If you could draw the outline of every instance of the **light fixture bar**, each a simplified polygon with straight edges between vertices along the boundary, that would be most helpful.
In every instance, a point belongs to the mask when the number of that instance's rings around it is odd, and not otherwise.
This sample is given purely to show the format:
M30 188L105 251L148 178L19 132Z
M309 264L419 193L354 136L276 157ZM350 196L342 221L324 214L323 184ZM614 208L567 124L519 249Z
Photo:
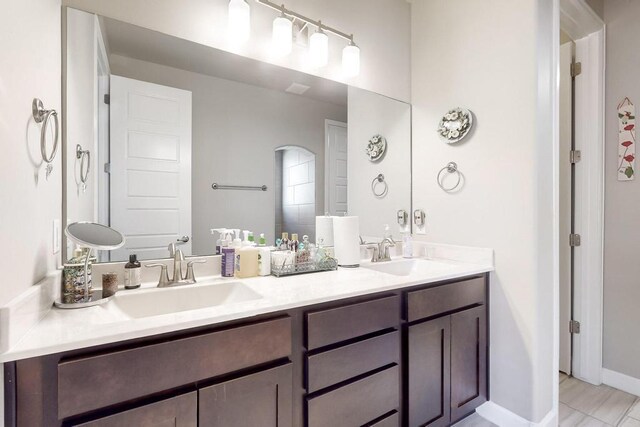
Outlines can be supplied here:
M331 33L348 41L353 42L353 35L350 35L331 27L324 25L320 20L316 21L312 19L288 9L283 5L279 5L271 1L267 0L257 0L258 3L280 12L286 15L297 19L322 29L323 31Z

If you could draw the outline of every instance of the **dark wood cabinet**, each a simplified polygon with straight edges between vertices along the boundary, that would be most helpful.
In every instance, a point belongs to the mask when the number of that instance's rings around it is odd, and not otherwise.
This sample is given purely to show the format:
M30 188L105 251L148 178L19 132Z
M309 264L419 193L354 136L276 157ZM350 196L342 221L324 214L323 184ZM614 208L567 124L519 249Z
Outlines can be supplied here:
M132 426L141 427L196 427L198 410L196 392L192 392L187 394L175 397L112 415L89 422L71 425L81 427L128 427Z
M488 399L487 371L488 343L488 275L476 276L390 291L288 310L222 324L16 361L5 366L6 427L56 427L69 426L102 427L139 426L210 427L352 427L446 427L454 424Z
M435 316L418 323L410 324L407 329L407 374L406 381L407 403L407 418L409 427L427 426L432 427L449 426L470 414L481 404L487 400L487 338L486 305L476 303L469 307L457 307L451 301L479 301L478 295L484 295L484 283L482 283L483 293L477 287L477 283L468 281L475 286L471 288L459 288L467 295L474 294L473 298L462 298L458 300L454 299L456 289L444 286L436 293L446 297L450 302L446 304L447 308L454 307L455 313L434 311L432 300L427 302L430 310L423 310L419 306L414 306L414 312L425 312Z
M292 427L292 364L282 366L202 388L198 391L199 409L198 422L199 427L245 427L250 426L273 427Z
M486 373L487 338L486 321L486 307L480 306L475 308L467 310L451 315L451 419L453 423L462 418L486 401Z
M426 426L437 427L449 425L450 417L449 395L450 391L450 348L451 335L450 317L447 316L408 327L408 359L407 375L408 425L412 427Z

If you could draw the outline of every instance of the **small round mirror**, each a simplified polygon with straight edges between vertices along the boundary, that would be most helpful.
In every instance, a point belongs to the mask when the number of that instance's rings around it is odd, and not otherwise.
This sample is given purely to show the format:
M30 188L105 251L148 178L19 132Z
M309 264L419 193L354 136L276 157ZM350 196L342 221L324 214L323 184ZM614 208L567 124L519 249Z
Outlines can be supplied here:
M112 250L117 249L123 246L125 242L124 236L117 231L107 226L101 224L90 222L76 222L68 225L65 231L67 237L79 246L99 250Z

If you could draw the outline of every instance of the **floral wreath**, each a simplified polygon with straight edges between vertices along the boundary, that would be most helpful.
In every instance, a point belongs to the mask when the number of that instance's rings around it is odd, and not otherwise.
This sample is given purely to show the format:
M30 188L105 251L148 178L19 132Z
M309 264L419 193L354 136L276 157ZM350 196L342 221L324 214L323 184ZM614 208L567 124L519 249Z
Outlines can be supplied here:
M380 159L385 152L386 148L386 139L382 135L376 134L369 140L367 146L366 151L367 157L368 155L370 161L376 161Z
M444 115L439 124L437 131L439 135L450 143L460 141L466 136L472 125L472 115L470 111L460 108L456 108L451 110Z

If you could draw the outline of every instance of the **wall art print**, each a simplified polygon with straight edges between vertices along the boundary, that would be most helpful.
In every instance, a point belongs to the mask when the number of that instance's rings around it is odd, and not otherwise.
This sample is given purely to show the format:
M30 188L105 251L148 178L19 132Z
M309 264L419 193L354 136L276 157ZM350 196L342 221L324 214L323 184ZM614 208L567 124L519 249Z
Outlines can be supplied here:
M634 179L635 175L635 147L636 143L635 114L635 105L626 97L618 106L619 133L618 144L618 181L630 181Z

